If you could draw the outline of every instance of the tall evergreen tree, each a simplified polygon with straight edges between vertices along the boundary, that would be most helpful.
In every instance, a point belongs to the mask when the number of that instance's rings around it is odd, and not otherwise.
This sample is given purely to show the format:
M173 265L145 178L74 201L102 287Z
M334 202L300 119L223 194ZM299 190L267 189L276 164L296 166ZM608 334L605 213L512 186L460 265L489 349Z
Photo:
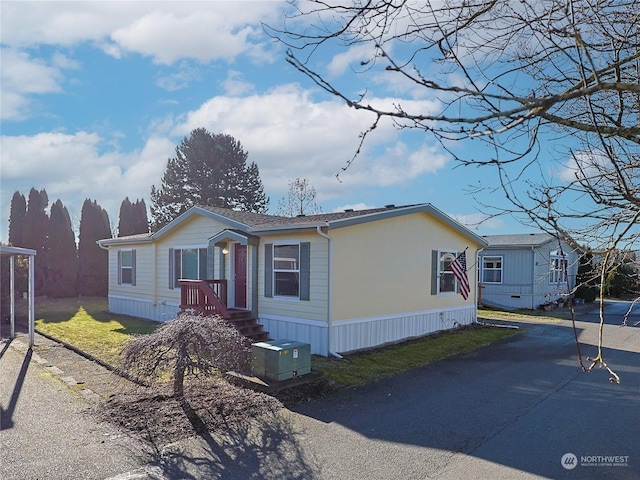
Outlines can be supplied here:
M26 213L26 199L20 192L16 191L13 195L11 203L9 222L8 238L9 244L18 247L22 246L23 240L24 225Z
M134 230L135 234L142 233L149 233L149 222L147 212L147 207L144 199L140 199L133 204Z
M91 296L106 296L108 292L108 253L97 245L97 240L111 237L110 223L107 212L99 206L97 202L86 199L82 208L79 232L78 255L79 264L78 283L78 291L80 295Z
M47 295L55 298L72 297L77 295L76 284L78 272L78 262L75 238L69 214L67 209L59 199L52 205L50 214L48 244L49 260L49 276L45 291Z
M138 200L133 204L127 197L121 204L119 213L118 236L119 237L143 233L148 233L149 229L149 225L146 207L144 200Z
M258 166L255 162L251 162L242 174L239 184L240 188L238 194L239 198L236 207L244 211L252 211L258 213L266 213L269 205L269 200L264 191L264 187L260 179Z
M48 196L44 189L39 191L32 187L29 194L27 209L25 217L22 242L21 246L35 250L36 254L34 261L34 286L36 295L44 293L44 287L48 277L48 265L47 238L49 227L49 218L46 212L48 201Z
M246 162L248 154L244 151L240 142L226 134L211 134L206 129L200 128L192 131L190 137L186 137L176 149L176 156L168 160L161 187L152 186L151 193L152 206L151 211L155 229L162 227L192 206L197 205L237 208L252 212L263 213L267 210L268 200L265 196L257 167L254 163L247 167Z
M121 204L119 214L118 233L118 237L121 237L135 234L134 217L133 206L130 201L128 197L126 197Z

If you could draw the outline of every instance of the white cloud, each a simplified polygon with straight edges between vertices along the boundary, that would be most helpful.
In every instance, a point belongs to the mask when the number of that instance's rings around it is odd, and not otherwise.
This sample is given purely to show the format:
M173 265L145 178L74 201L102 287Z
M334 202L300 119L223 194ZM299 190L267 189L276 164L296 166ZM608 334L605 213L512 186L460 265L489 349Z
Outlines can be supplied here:
M373 45L368 43L362 43L354 46L350 46L346 51L336 54L327 67L327 70L332 77L343 75L347 70L351 70L359 72L367 69L372 66L376 53L373 48ZM366 62L366 66L361 64Z
M0 93L2 98L1 107L1 118L5 120L18 120L27 116L31 105L30 95L36 94L57 93L61 91L60 81L62 76L59 68L49 66L44 60L31 58L27 53L10 48L2 48L0 52L3 66L0 75ZM56 61L60 64L60 58L56 56Z
M337 207L333 212L334 213L342 212L346 210L354 210L354 211L370 209L376 208L376 206L369 205L365 203L356 203L352 204L348 204Z
M102 152L104 141L96 133L78 132L74 134L56 133L44 133L31 136L0 136L3 155L0 172L4 184L8 183L13 186L10 192L3 188L1 201L2 205L0 224L6 226L12 194L16 190L26 195L31 188L45 188L52 204L59 197L68 209L74 220L78 221L82 204L86 198L94 199L109 213L111 221L116 223L120 204L127 195L130 199L144 198L148 203L151 184L159 184L168 158L174 153L175 143L165 138L153 137L147 140L142 149L124 154L112 151Z
M403 184L421 175L435 172L444 167L448 157L435 147L424 144L417 150L411 150L405 143L395 140L399 134L391 122L381 122L368 139L361 154L350 168L340 175L340 183L335 177L352 157L358 146L359 134L370 126L373 120L372 116L355 110L336 100L326 101L314 101L309 92L290 84L275 88L266 94L241 97L215 97L204 103L199 109L189 112L186 117L172 132L174 136L188 136L193 129L203 127L213 133L226 133L239 140L249 155L249 160L257 162L266 189L273 195L286 194L289 180L295 178L307 178L316 189L319 197L327 198L336 196L357 185L365 185L371 187ZM379 146L394 142L391 146L379 152ZM375 99L381 103L392 103L393 99ZM420 108L419 102L414 102L415 108ZM424 103L426 109L431 103Z
M562 180L566 182L576 182L578 178L596 178L602 175L603 172L611 171L610 162L605 153L596 150L594 151L579 151L572 155L560 168L557 172L552 170L548 173L552 174L557 173Z
M155 62L162 64L171 64L179 58L195 58L204 62L216 59L225 59L230 60L247 49L249 36L253 33L253 28L245 27L235 31L221 13L196 11L186 15L179 15L173 12L154 11L113 32L110 38L124 49L153 57Z
M255 90L254 85L244 80L243 73L236 70L229 70L227 77L222 83L222 85L225 90L225 95L230 96L238 96L246 94L251 93Z
M72 46L85 42L107 45L106 41L111 37L112 49L114 44L126 50L152 56L163 61L173 58L225 58L240 45L254 47L245 41L260 28L260 21L270 21L280 16L283 2L243 2L240 9L238 2L197 1L166 2L162 1L60 2L13 2L2 2L2 44L20 47L27 47L45 44L65 46ZM217 40L224 40L232 43L227 46Z
M493 230L499 230L504 228L506 224L501 218L481 213L474 213L470 214L447 214L461 224L472 230L478 230L481 228L488 231Z
M198 69L193 67L186 61L182 61L173 73L167 74L159 77L156 83L159 87L169 91L175 91L183 89L189 86L192 82L201 80L201 75Z

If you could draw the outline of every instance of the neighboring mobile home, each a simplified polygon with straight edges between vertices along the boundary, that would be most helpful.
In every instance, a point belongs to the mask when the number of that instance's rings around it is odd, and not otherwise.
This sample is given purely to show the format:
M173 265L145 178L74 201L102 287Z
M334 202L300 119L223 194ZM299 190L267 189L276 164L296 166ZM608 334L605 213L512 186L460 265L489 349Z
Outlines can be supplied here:
M173 318L189 300L184 288L204 288L224 304L216 311L239 310L251 312L272 338L293 340L311 344L311 352L323 355L369 348L471 323L476 320L476 270L471 260L468 275L472 291L466 300L458 293L459 283L448 267L457 254L465 252L468 259L475 259L479 249L487 245L485 241L428 203L289 218L210 207L193 207L156 233L100 240L98 244L109 250L109 307L112 312L163 321ZM180 279L203 280L207 282L185 282Z
M480 303L489 306L507 309L535 309L543 305L567 299L568 294L575 285L579 257L581 253L574 250L567 244L546 233L531 234L493 235L483 236L489 245L480 252L478 260L479 296Z

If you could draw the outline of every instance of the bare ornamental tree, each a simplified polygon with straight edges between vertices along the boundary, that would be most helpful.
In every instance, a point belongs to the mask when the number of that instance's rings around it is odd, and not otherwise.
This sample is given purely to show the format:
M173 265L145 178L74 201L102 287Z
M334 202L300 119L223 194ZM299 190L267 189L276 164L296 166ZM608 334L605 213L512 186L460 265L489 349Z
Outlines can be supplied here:
M176 399L183 400L185 376L190 375L196 377L210 377L216 374L223 374L228 371L247 372L250 364L250 350L248 340L220 317L188 314L180 314L177 318L166 323L152 333L134 338L121 353L123 370L136 379L152 382L170 375L173 382L173 394Z
M322 209L316 202L316 189L311 185L307 179L296 178L294 181L289 181L289 187L288 196L281 199L278 206L277 215L288 217L293 217L301 215L309 215L321 213Z
M383 119L391 119L399 129L419 129L429 134L462 165L495 168L495 185L470 186L480 205L487 190L500 190L508 201L506 209L483 205L493 215L512 214L524 223L550 233L580 250L590 249L597 261L602 285L608 273L616 268L629 250L638 250L640 203L640 0L593 0L392 1L292 2L292 10L282 25L265 26L269 33L288 46L287 61L321 88L357 109L374 115L370 128L362 133L360 146ZM361 87L357 91L339 75L322 69L324 53L337 51L354 60L346 74ZM412 93L391 103L374 94L381 81ZM583 370L590 370L596 365L605 366L600 339L597 356ZM438 102L439 108L425 108L425 103L412 101L417 96ZM461 141L476 142L471 154L459 147ZM602 288L600 294L601 338L604 321ZM360 147L344 167L348 168L360 153ZM620 380L610 369L612 381Z

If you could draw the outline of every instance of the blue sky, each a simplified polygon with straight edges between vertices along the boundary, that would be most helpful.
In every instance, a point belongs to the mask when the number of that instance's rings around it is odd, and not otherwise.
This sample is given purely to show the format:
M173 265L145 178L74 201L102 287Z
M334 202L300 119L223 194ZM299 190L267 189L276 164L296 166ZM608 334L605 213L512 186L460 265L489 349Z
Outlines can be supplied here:
M1 1L1 160L0 239L5 242L11 197L16 190L26 195L31 187L46 189L51 204L61 198L77 227L82 204L86 197L96 201L109 213L112 224L117 225L119 205L124 198L149 200L151 185L159 186L166 162L182 139L197 127L234 136L258 166L274 214L292 179L307 178L317 191L317 201L325 211L428 202L467 225L485 217L468 191L468 184L494 184L493 171L474 168L454 168L452 157L424 132L400 132L389 122L383 122L369 138L361 155L338 181L335 176L353 155L359 143L358 135L374 121L370 114L358 112L322 91L285 61L285 48L265 35L260 23L280 25L286 2L122 2L59 2ZM367 87L381 103L410 102L428 110L439 107L437 99L425 98L382 77L368 78L346 86L356 91ZM363 54L354 49L324 52L316 61L319 68L337 82L352 82L354 77L345 75ZM514 233L530 231L510 218L490 219L475 230L481 234ZM503 201L499 193L486 201L497 206ZM458 149L477 149L477 144L460 144Z

